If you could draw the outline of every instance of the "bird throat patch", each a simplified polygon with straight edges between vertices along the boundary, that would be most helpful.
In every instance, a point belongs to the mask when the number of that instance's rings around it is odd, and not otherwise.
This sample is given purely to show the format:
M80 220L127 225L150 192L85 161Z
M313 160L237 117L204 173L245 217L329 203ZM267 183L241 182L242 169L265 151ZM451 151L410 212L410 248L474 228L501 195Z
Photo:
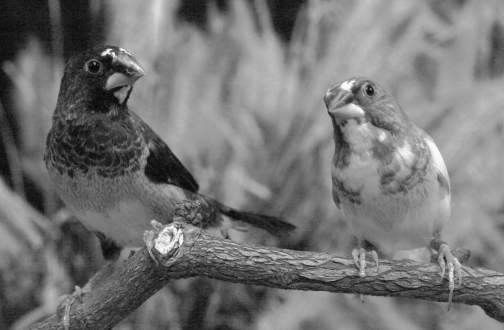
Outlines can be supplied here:
M118 99L119 103L120 104L122 105L128 96L132 88L132 85L127 85L120 87L118 90L113 93L116 98Z

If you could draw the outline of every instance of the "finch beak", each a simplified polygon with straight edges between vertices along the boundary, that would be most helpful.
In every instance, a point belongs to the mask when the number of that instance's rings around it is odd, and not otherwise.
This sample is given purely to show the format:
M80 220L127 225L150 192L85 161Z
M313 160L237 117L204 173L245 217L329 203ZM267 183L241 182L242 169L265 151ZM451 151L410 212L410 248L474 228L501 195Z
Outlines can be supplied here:
M112 66L115 71L107 80L105 87L106 90L110 90L119 87L128 85L132 85L140 78L145 75L145 71L131 55L121 52L113 58L112 62Z
M357 105L351 102L354 100L354 95L350 90L343 89L338 86L333 88L329 89L324 97L324 101L326 105L328 111L331 116L335 118L336 122L339 124L343 121L355 118L364 117L365 113L363 109Z

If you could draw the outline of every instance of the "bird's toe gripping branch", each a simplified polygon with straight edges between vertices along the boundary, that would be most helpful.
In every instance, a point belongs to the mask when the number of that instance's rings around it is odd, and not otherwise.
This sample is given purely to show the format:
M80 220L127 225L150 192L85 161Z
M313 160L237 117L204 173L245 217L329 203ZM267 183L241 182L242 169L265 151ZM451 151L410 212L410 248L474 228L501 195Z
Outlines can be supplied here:
M185 221L194 226L201 226L202 222L202 217L200 212L201 208L201 204L200 201L193 201L183 200L177 202L175 206L175 212L177 216L173 221Z
M70 330L70 316L71 306L78 300L81 302L82 297L85 292L77 285L73 294L61 296L58 300L58 310L62 310L62 322L65 330Z
M475 274L469 269L460 263L468 260L470 256L470 251L466 249L457 249L452 252L448 244L439 239L439 237L434 237L431 242L431 247L438 252L437 257L437 262L441 269L441 275L440 284L443 280L446 272L448 273L449 296L448 303L448 312L450 309L455 287L455 275L458 280L457 288L462 285L462 271L464 270L469 274L475 278Z
M379 264L378 255L376 251L372 250L368 252L363 248L359 248L361 249L353 249L352 254L353 259L356 266L359 270L359 276L363 279L366 275L366 254L372 255L371 256L374 261L376 265L376 271L378 275L379 273ZM364 295L362 294L360 295L361 301L363 304L364 302Z
M450 309L453 296L453 292L455 287L454 275L456 275L458 279L458 283L457 287L460 287L462 283L462 267L460 263L457 258L453 256L449 247L446 243L441 243L438 250L438 255L437 260L440 266L441 270L441 278L440 283L443 281L447 267L448 271L449 291L448 312Z
M378 254L374 250L367 252L365 249L361 248L359 250L355 248L352 252L352 256L355 264L359 270L359 276L363 278L366 276L365 270L366 266L366 262L365 258L367 253L370 254L372 258L376 265L376 270L378 274L379 272L379 265Z

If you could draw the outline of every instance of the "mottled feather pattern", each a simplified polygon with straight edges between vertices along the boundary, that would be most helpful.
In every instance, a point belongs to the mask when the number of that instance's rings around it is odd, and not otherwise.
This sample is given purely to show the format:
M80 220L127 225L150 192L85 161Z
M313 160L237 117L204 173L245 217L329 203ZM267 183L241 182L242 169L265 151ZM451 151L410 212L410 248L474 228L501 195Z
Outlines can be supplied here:
M102 114L94 114L81 124L75 124L71 121L55 123L48 136L45 160L53 164L60 173L73 177L77 174L82 175L88 173L91 168L96 170L97 175L110 178L122 175L127 171L134 172L139 171L146 160L142 156L146 145L139 133L135 134L134 123L129 120L114 120L109 116Z
M424 140L420 139L415 143L395 140L394 136L387 132L385 140L378 128L367 127L359 124L360 133L364 133L369 143L361 143L357 146L350 143L347 150L348 154L335 156L337 158L347 158L347 164L340 162L341 166L333 166L333 187L336 204L342 205L347 218L352 220L348 223L360 241L365 239L377 246L386 253L397 250L425 246L434 229L438 230L441 224L434 224L433 228L428 222L406 220L424 217L438 218L437 210L424 210L424 205L431 203L432 198L439 198L428 194L429 190L433 192L438 189L437 175L434 171L429 149ZM376 145L385 143L380 148ZM404 150L402 155L399 150Z
M372 83L369 79L352 78L360 82L353 85L351 91L355 96L356 101L364 110L371 106L373 111L365 111L365 117L353 119L357 126L363 125L367 129L350 132L346 127L348 123L339 126L333 118L334 137L336 149L333 161L337 171L348 167L352 153L366 154L378 160L380 164L377 169L383 193L405 193L413 186L421 181L426 171L430 156L428 147L419 129L412 125L406 115L401 109L395 100L386 90L379 88L378 84L373 83L377 87L377 95L371 100L359 94L359 89L366 83ZM339 191L342 196L348 196L352 202L360 204L359 190L349 190L343 182L339 182L338 177L333 177L333 181L336 186L336 193L332 194L337 196ZM349 143L348 138L353 139L360 138L362 141L353 141L353 148ZM412 135L405 134L412 131L418 134ZM405 157L404 153L410 153L412 157Z
M142 200L147 209L152 209L150 217L168 223L174 215L173 208L176 202L170 203L168 197L160 184L171 184L179 188L181 196L177 200L189 198L201 201L203 214L208 221L202 227L214 225L219 221L219 209L196 194L197 184L194 179L165 145L158 142L158 149L153 149L147 145L153 141L162 141L140 118L111 121L109 116L95 116L84 125L74 126L69 123L60 127L64 128L60 135L51 129L48 139L48 147L46 151L46 164L58 191L63 200L77 213L91 210L106 214L109 210L117 208L119 201ZM172 174L164 177L165 181L157 180L150 180L152 176L146 176L142 169L148 169L149 160L157 160L161 162L150 166L165 166L169 168L159 172ZM182 177L184 173L189 174L187 178ZM157 150L165 153L156 154Z
M380 187L383 194L405 193L417 184L422 182L427 170L431 156L426 142L420 138L415 138L410 141L394 136L389 132L373 126L367 125L368 129L358 132L368 142L358 141L353 141L353 146L346 142L340 143L341 147L339 151L335 153L334 161L335 167L335 174L333 177L333 182L335 187L336 195L347 198L353 203L361 204L362 202L359 196L361 190L364 186L364 180L361 184L355 185L355 179L351 178L346 184L340 173L349 167L353 156L357 153L360 161L365 157L377 160L376 169L376 173L379 177ZM360 127L364 123L356 123ZM355 187L351 187L350 182ZM354 125L350 123L348 125Z
M417 138L412 142L405 140L396 142L399 147L392 151L385 157L376 157L382 160L382 165L378 170L381 179L380 181L385 193L405 193L416 185L421 183L425 177L431 158L430 152L426 143L423 139Z
M361 193L362 186L358 189L352 189L351 187L347 187L343 181L336 179L338 178L333 178L333 197L336 196L338 201L337 204L341 204L341 200L339 196L344 199L349 201L351 203L360 205L362 204Z
M342 208L348 223L360 242L369 241L385 253L427 246L434 233L438 232L449 217L450 210L449 203L450 198L448 174L441 155L428 135L410 122L407 116L392 96L377 84L366 78L353 78L330 88L324 99L334 126L335 153L332 166L333 194L336 205Z
M359 277L366 277L366 253L370 252L379 273L379 258L377 250L387 257L400 250L410 250L425 247L438 251L437 260L442 270L441 279L445 276L446 265L448 265L449 291L449 310L453 294L455 273L462 284L462 266L452 254L448 245L440 240L442 229L450 217L450 189L448 173L441 154L430 136L411 122L406 114L391 95L378 84L365 77L356 77L331 86L323 97L334 128L335 153L332 164L333 196L337 207L343 210L346 222L356 237L360 248L352 251L353 260L359 270Z

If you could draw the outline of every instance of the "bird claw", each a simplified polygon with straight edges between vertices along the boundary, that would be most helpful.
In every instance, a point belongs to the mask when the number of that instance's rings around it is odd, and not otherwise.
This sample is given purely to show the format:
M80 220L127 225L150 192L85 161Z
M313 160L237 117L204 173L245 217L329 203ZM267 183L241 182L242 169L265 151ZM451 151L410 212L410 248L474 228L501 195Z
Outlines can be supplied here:
M380 271L379 270L379 262L378 255L376 251L372 250L371 253L373 259L376 265L376 271L378 275Z
M366 276L365 272L366 264L366 250L362 248L358 249L353 249L352 251L352 255L354 262L356 266L359 270L359 275L362 279ZM376 251L373 250L368 252L371 256L375 262L376 266L377 273L379 273L379 263L378 256L376 252ZM364 303L364 295L360 293L360 298L362 303Z
M365 272L366 264L366 254L369 253L373 259L376 265L376 270L378 274L379 272L379 262L377 253L373 250L368 252L367 253L365 249L361 248L359 249L355 249L352 251L352 255L354 262L356 266L359 270L359 275L362 279L366 276Z
M78 300L82 304L82 297L85 292L79 286L75 286L75 290L72 294L68 294L61 296L58 300L58 311L63 310L63 315L62 320L63 326L65 330L70 330L70 313L72 305Z
M451 306L453 296L453 292L455 288L455 283L454 278L456 273L458 280L457 289L462 285L462 270L463 268L457 258L453 256L449 247L446 243L442 243L439 247L437 260L441 268L441 279L439 283L443 281L446 271L446 267L448 272L449 291L448 312Z
M361 278L365 277L365 268L366 264L365 259L365 250L361 248L360 250L354 249L352 251L352 256L355 264L359 271L359 275Z

